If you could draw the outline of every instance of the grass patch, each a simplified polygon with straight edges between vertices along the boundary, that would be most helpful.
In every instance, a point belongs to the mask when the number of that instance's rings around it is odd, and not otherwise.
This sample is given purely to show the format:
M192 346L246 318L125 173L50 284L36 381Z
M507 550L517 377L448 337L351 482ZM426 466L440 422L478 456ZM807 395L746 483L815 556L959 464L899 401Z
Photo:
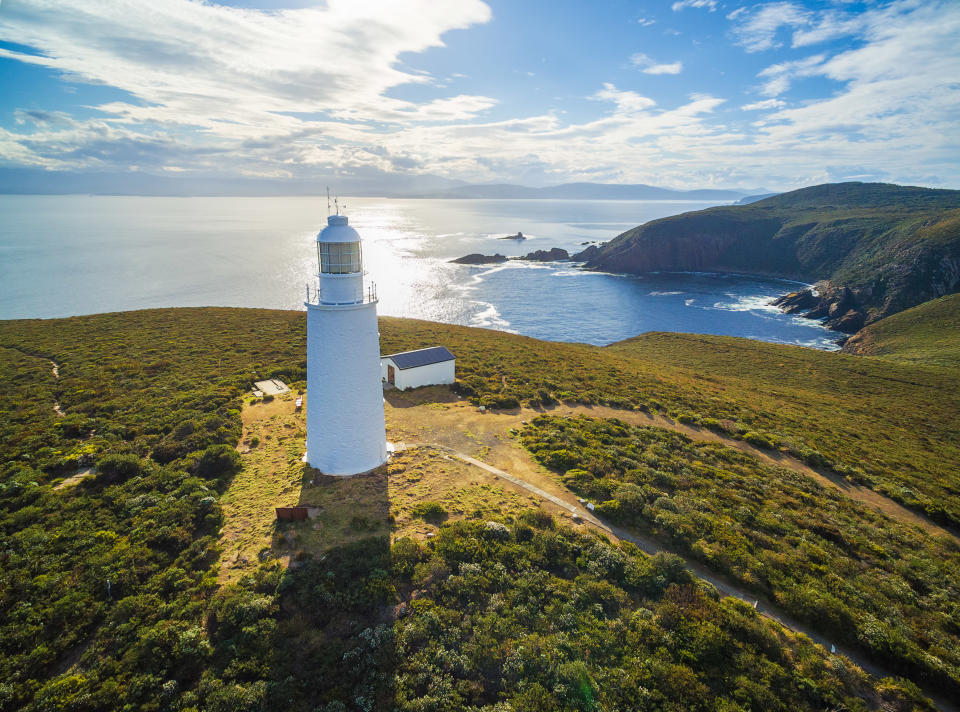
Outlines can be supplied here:
M923 364L941 366L955 369L960 368L960 294L953 294L933 300L882 320L865 328L845 344L844 351L861 355L877 356L882 358L909 364Z

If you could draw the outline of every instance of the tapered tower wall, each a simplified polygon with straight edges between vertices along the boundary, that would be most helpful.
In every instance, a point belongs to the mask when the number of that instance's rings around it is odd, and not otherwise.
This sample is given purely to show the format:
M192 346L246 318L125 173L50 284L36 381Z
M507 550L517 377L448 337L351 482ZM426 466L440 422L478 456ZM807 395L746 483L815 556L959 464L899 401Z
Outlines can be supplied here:
M345 258L335 256L342 272L331 274L320 270L316 299L307 298L307 463L325 474L345 476L369 471L384 463L387 458L383 397L380 370L380 351L375 292L370 288L364 288L361 263L358 257L345 268ZM342 216L331 216L330 226L318 236L318 244L330 254L323 241L339 246L355 239L359 256L359 237Z

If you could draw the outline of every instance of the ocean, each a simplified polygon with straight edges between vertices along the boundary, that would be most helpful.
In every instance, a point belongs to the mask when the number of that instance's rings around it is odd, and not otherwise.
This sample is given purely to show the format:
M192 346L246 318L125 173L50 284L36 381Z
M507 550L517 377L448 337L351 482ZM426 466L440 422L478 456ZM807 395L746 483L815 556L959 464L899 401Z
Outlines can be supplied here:
M572 253L651 219L707 207L709 203L680 201L448 200L345 198L339 202L362 237L367 278L377 283L379 313L505 330L544 339L606 344L652 330L733 335L825 349L833 349L838 335L815 322L783 314L769 304L772 298L798 288L800 283L747 276L703 273L658 273L634 277L583 271L572 264L511 262L486 266L451 265L451 259L473 252L519 256L534 250L561 246ZM326 199L298 197L193 197L31 196L0 195L0 319L43 318L167 306L229 306L301 309L306 285L316 271L315 233L326 223ZM528 238L523 241L497 239L520 231Z

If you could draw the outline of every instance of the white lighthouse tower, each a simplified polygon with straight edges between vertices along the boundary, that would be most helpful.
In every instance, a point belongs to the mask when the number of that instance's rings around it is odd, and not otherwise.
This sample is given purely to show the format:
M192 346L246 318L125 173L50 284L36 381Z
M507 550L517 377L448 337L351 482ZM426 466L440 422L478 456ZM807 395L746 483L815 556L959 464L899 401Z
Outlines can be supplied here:
M384 463L387 456L375 285L364 285L360 236L349 224L346 216L337 214L328 216L328 224L317 236L319 272L316 292L307 287L307 461L309 465L328 475L352 475L368 471Z

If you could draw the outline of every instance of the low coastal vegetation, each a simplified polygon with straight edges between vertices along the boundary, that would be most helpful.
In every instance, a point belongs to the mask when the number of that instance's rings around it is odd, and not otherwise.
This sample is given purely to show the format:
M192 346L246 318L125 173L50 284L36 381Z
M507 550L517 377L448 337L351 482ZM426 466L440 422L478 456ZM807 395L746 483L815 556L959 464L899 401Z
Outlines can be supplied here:
M795 637L757 616L751 607L694 581L676 556L647 557L628 544L617 548L599 539L556 526L550 517L534 513L516 519L460 521L446 525L427 543L401 537L390 547L386 539L374 537L303 559L288 571L270 563L214 596L208 622L211 646L202 680L186 697L214 710L453 710L537 712L544 710L703 710L930 709L908 681L872 681L841 657L827 655L804 637Z
M867 327L846 342L843 349L846 353L875 356L908 364L942 366L956 369L960 367L960 294L952 294L928 302L880 321Z
M542 464L562 474L564 483L577 493L598 503L597 514L611 521L649 534L777 603L779 607L838 641L865 649L871 657L909 676L932 683L954 697L960 696L960 545L953 538L933 538L920 528L903 524L853 502L841 493L825 490L808 478L785 469L766 466L752 456L718 443L693 442L682 434L659 428L630 426L618 420L540 416L520 432L521 441Z
M928 709L909 679L879 681L693 580L671 556L650 557L520 512L442 520L456 503L431 496L412 517L430 517L440 524L434 539L388 541L385 525L326 551L298 553L289 569L268 561L228 585L218 586L221 496L242 465L238 451L243 396L254 379L277 377L293 383L305 378L303 313L213 308L156 310L63 319L1 322L0 332L0 709L289 710L418 709L837 709ZM380 325L385 352L443 343L458 355L458 391L473 402L501 408L547 407L558 400L651 410L819 460L948 521L958 522L954 371L727 339L655 334L608 348L546 343L502 333L386 318ZM907 678L951 684L957 632L949 627L952 573L936 574L925 561L942 544L879 522L875 550L835 497L775 474L764 491L752 466L707 448L696 471L731 470L760 496L789 498L796 510L783 515L786 538L822 507L842 518L789 553L750 538L775 535L750 522L699 548L718 561L743 547L764 565L843 566L877 585L903 621L870 608L874 628L853 615L855 632L890 648ZM842 617L859 595L856 579L829 600L804 571L756 571L752 559L733 556L725 565L775 594L794 584L799 606L823 599ZM874 575L858 569L851 551L877 567ZM718 501L714 516L740 515ZM57 488L90 465L91 475ZM766 521L759 501L745 505ZM930 625L927 639L918 635L921 620Z

